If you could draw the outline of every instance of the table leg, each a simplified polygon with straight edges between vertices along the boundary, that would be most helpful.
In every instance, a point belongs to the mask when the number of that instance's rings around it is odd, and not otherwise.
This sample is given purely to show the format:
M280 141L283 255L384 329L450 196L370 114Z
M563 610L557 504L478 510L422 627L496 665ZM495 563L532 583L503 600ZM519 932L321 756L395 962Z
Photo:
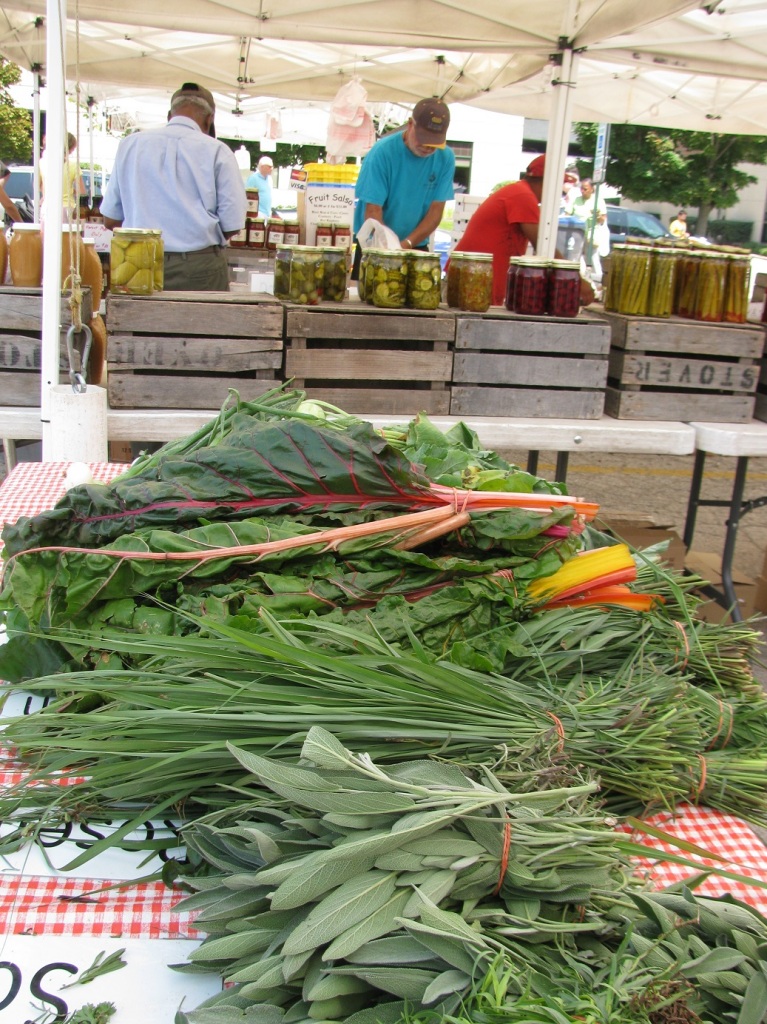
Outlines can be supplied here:
M569 458L569 452L565 451L557 452L555 475L555 481L564 483L566 481Z
M14 439L8 438L3 438L2 441L3 450L5 461L6 474L11 472L11 470L15 468L17 462L16 453L16 443Z
M691 547L694 534L698 507L700 503L700 494L706 458L706 452L696 449L688 506L683 535L683 541L687 551Z
M527 464L526 468L527 472L533 475L537 475L539 456L539 450L529 450L528 453Z
M722 585L727 604L733 621L742 621L743 617L739 608L732 577L732 564L737 536L737 532L743 508L743 495L745 487L748 463L748 457L740 456L737 461L729 514L726 524L725 540L722 557Z

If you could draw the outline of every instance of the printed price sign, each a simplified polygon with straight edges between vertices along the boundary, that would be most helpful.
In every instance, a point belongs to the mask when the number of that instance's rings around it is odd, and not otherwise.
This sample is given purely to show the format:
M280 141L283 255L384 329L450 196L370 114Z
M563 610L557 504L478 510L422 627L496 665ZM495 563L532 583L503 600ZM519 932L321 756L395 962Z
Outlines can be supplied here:
M601 184L605 182L606 178L607 161L609 154L609 146L610 124L601 123L598 130L594 166L592 180L594 184Z

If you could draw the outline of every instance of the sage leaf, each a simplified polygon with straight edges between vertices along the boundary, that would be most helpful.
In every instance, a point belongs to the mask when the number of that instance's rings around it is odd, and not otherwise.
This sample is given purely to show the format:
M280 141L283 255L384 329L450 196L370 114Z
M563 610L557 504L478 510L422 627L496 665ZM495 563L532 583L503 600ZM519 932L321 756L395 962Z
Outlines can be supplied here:
M407 1000L422 1002L424 993L438 975L434 972L416 968L388 967L379 967L360 965L353 965L345 967L331 968L332 972L340 975L353 974L367 982L373 987Z
M428 1005L443 996L459 993L466 989L471 982L471 975L457 970L450 970L438 975L426 989L422 998L423 1004Z
M283 953L288 954L299 953L308 949L314 949L331 941L344 931L373 914L387 902L395 889L395 874L373 870L349 880L334 891L317 905L283 944Z
M753 975L748 984L737 1019L737 1024L761 1024L767 1015L767 978L763 972L758 972Z
M388 901L357 924L345 930L330 944L323 954L323 959L330 961L349 957L353 952L372 940L377 939L399 928L398 920L403 916L411 895L408 890L397 890Z

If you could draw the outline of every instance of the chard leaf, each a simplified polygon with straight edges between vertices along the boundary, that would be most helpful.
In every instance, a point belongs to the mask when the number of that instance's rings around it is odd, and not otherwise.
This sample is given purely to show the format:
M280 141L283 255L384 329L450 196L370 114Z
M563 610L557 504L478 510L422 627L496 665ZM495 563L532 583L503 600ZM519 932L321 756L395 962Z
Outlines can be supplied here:
M373 914L387 902L394 891L395 874L373 870L349 880L320 902L283 944L283 953L293 954L316 948L331 941L344 931Z

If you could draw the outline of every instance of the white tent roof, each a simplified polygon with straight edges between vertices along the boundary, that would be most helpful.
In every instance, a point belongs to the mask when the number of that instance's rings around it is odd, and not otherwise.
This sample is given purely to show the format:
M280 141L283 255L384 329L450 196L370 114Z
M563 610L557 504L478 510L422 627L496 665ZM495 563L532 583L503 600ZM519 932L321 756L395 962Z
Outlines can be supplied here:
M476 12L453 0L284 0L267 12L263 0L258 4L239 0L139 0L119 6L108 0L79 0L79 42L75 44L73 4L69 3L67 80L80 82L84 92L99 99L114 94L114 87L163 89L169 97L181 80L193 80L210 88L223 108L234 108L240 99L265 96L329 102L347 77L359 75L372 102L413 103L425 95L440 94L450 102L464 102L506 89L539 73L559 48L562 36L581 48L691 8L690 0L646 0L641 5L619 0L541 0L533 4L512 4L507 0L484 0ZM22 66L46 65L45 30L35 19L46 14L46 0L3 0L0 10L0 52Z

